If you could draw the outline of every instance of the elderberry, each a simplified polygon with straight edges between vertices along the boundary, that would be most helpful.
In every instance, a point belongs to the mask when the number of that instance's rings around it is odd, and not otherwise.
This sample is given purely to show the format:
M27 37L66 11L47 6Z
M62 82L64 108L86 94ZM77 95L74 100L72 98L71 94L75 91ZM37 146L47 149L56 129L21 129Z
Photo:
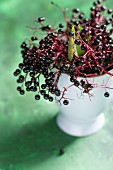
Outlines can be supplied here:
M22 72L18 69L15 69L17 70L13 73L15 75L13 76L17 76Z
M104 5L102 5L101 8L102 11L105 11L106 10L106 6Z
M68 100L64 100L63 103L64 105L68 105L69 103L69 101Z
M45 21L45 17L39 17L38 20L38 22L42 22Z
M95 6L99 3L96 1L93 3L94 5Z
M109 97L109 93L107 92L105 92L104 95L105 97Z
M17 88L17 91L21 91L21 87L19 85Z
M60 28L63 28L64 26L61 22L59 25Z
M28 87L27 86L26 91L30 91L30 87Z
M31 81L27 81L26 83L25 81L25 86L27 87L31 86L32 82Z
M21 48L25 49L27 46L27 45L24 41L21 45Z
M21 74L17 80L18 83L22 83L24 80L24 76L22 75Z
M31 37L32 42L33 41L38 40L38 37L36 35L35 37Z
M18 65L20 69L22 69L24 65L22 64L24 63L19 63L19 65Z
M47 88L46 87L46 84L42 84L41 87L43 89Z
M80 83L78 82L80 81L74 80L74 84L77 88L78 87Z
M46 91L44 90L40 90L40 94L45 95Z
M49 99L49 95L48 94L44 94L44 99L47 100Z
M56 96L60 96L61 94L60 90L55 90L55 94Z
M87 48L85 44L82 44L81 47L82 50L86 50Z
M69 36L74 36L74 32L69 32Z
M108 9L107 13L108 11L108 14L111 14L113 11L112 9Z
M80 40L79 39L75 39L75 44L80 45Z
M78 17L79 19L83 19L84 15L82 12Z
M49 99L50 103L51 102L53 101L53 97L50 96Z
M40 100L40 95L36 94L38 95L35 95L35 99L38 100Z
M19 91L21 95L24 95L25 93L25 91L23 90L21 90Z

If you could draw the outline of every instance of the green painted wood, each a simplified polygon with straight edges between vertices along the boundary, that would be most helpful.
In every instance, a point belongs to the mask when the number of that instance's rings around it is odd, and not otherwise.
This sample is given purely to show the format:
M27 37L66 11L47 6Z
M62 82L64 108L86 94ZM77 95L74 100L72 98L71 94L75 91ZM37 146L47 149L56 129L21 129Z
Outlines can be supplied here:
M20 49L19 47L24 38L32 35L32 33L27 30L24 26L37 26L32 21L39 16L46 16L47 20L47 23L51 23L56 24L60 23L63 19L62 15L59 10L54 7L50 5L51 0L45 1L47 0L0 0L0 48L0 117L0 170L98 170L113 170L113 109L112 102L106 105L105 111L106 115L106 122L105 126L101 131L96 134L89 137L79 138L69 136L60 131L56 125L55 118L58 113L58 109L54 102L52 105L48 102L42 100L39 102L35 102L33 94L27 94L22 97L17 93L16 88L16 84L15 79L12 74L17 65L17 63L21 61L20 54ZM58 4L65 8L79 7L83 10L88 14L88 9L93 1L87 0L83 1L83 0L76 1L72 0L55 0ZM65 152L62 156L59 156L59 148L63 148ZM105 2L109 7L113 5L113 1Z

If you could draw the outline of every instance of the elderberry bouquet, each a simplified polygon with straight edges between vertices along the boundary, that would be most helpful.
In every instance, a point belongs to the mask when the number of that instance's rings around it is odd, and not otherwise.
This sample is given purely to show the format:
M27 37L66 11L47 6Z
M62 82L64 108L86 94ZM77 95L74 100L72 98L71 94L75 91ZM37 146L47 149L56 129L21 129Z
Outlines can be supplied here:
M63 104L66 105L70 102L63 96L64 92L59 89L58 86L59 79L62 74L66 74L70 77L70 81L72 85L82 89L81 90L85 93L89 93L94 87L95 89L95 84L88 81L87 78L92 77L108 74L111 78L113 75L111 71L113 68L113 41L112 37L113 31L113 10L106 7L103 3L103 1L98 0L93 3L93 7L90 8L90 14L89 18L86 18L84 13L77 8L72 9L72 15L70 19L67 16L67 9L65 10L61 8L56 4L53 1L52 4L61 10L64 16L64 19L66 23L66 27L61 23L57 26L45 25L45 17L40 17L34 21L40 25L36 28L30 28L35 31L35 34L38 34L38 29L45 33L45 37L41 39L36 35L31 37L31 39L24 41L21 45L22 62L18 66L14 73L14 76L17 76L17 83L21 84L16 88L22 96L26 92L24 91L30 92L28 91L36 92L35 97L36 100L40 100L41 96L46 100L49 100L51 103L54 99L52 95L61 97L63 100ZM40 80L41 74L45 78L43 84ZM103 94L108 98L109 94L107 91ZM78 78L80 77L84 78L79 81Z

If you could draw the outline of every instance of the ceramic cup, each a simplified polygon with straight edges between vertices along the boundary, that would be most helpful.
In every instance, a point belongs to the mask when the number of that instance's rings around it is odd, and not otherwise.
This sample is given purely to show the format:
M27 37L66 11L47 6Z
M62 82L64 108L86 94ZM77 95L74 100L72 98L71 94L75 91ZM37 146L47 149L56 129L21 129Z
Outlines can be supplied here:
M90 135L100 130L103 126L105 122L104 110L107 98L104 95L105 91L110 91L107 89L105 90L105 88L95 88L90 91L90 97L89 95L85 93L81 93L81 90L77 87L73 86L69 88L68 89L65 93L65 98L69 98L70 99L68 105L64 105L62 99L61 105L59 102L57 103L60 110L60 111L57 117L57 124L61 130L70 135L75 136L85 136ZM60 77L58 84L59 89L62 91L65 89L62 87L66 87L66 88L72 85L73 83L70 82L70 78L69 75L65 74L62 74ZM109 76L110 75L102 75L104 76L100 76L91 78L87 78L88 81L93 82L96 84L101 85L103 85L107 83ZM55 98L58 100L59 100L61 96L59 97ZM78 78L78 80L85 79L83 78Z

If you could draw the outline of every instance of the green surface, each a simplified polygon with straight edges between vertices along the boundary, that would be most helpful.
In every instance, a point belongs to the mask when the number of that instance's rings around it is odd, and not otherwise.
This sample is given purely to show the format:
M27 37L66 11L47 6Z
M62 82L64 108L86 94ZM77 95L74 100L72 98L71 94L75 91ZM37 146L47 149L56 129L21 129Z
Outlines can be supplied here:
M17 63L21 61L20 54L20 49L19 47L24 38L32 35L32 33L27 30L24 26L37 26L32 21L39 16L46 16L47 20L47 23L54 24L62 22L62 14L55 7L50 4L51 1L41 0L0 0L0 62L0 170L98 170L113 170L113 111L112 102L106 106L105 112L106 114L106 125L101 131L96 134L89 137L81 138L70 137L59 130L59 129L56 125L55 118L58 112L58 108L56 107L55 103L51 104L48 102L42 100L39 102L34 101L34 95L28 94L22 97L17 93L16 88L16 84L15 79L12 75L13 71L17 67ZM79 7L83 10L88 14L88 8L93 1L88 0L82 1L84 0L55 0L58 4L65 8L71 8L75 6ZM61 156L58 155L60 147L65 150L65 154ZM113 2L110 0L108 0L107 5L113 7Z

